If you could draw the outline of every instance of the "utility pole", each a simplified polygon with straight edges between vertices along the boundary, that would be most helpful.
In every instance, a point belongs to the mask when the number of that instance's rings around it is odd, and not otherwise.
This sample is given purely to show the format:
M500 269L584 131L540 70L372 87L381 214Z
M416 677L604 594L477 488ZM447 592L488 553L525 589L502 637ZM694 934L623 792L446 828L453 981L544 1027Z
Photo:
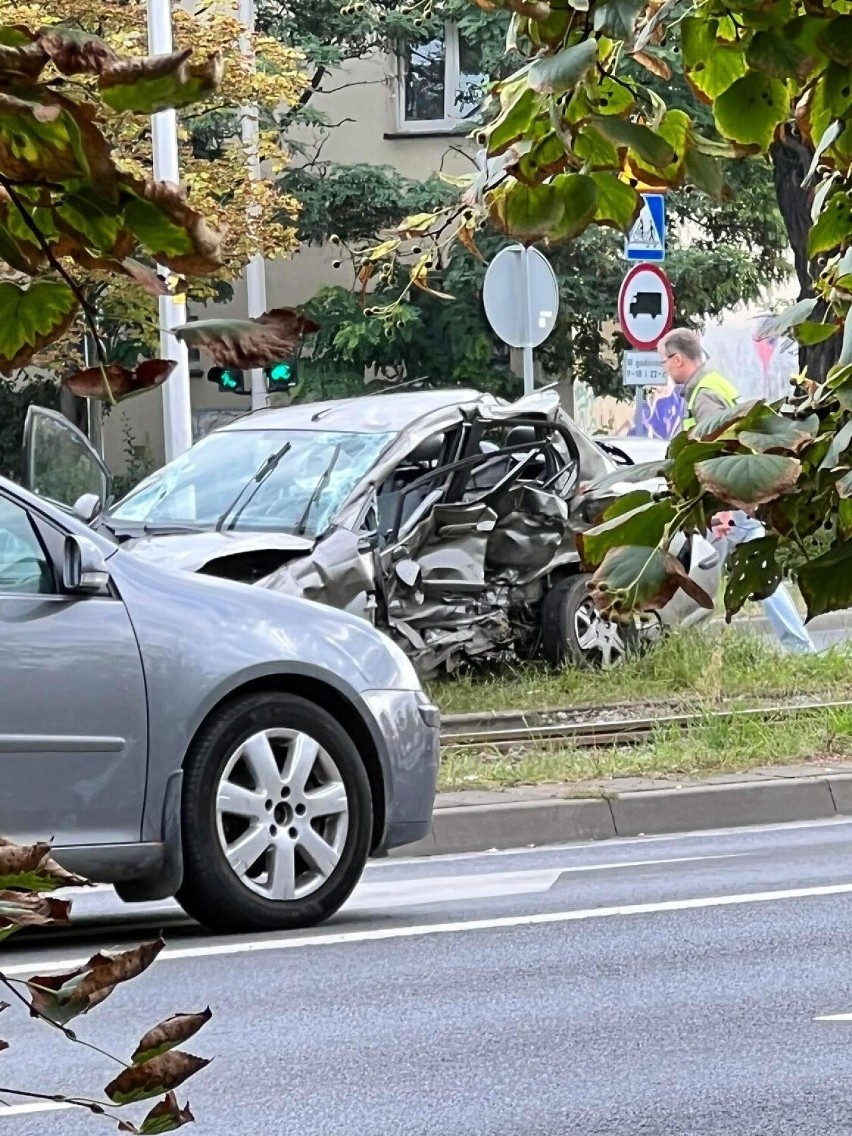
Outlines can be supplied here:
M169 463L192 446L192 426L188 354L186 346L174 336L168 333L170 329L186 322L186 297L168 295L159 297L160 349L162 358L175 360L176 365L163 387L165 458ZM155 180L180 184L176 111L172 109L158 112L152 116L153 171ZM148 38L150 55L168 54L173 50L171 0L147 0ZM158 272L166 278L170 276L169 268L158 266Z
M253 319L263 314L267 307L265 262L261 254L255 254L247 265L245 275L248 317ZM247 157L247 177L256 181L260 176L260 160L258 151L259 111L256 106L246 106L241 109L241 134ZM245 30L241 40L243 56L251 60L252 70L256 67L249 37L253 32L255 25L254 0L239 0L239 18ZM269 398L262 369L256 368L249 371L251 386L251 407L252 411L269 406ZM249 227L258 224L257 208L249 211Z

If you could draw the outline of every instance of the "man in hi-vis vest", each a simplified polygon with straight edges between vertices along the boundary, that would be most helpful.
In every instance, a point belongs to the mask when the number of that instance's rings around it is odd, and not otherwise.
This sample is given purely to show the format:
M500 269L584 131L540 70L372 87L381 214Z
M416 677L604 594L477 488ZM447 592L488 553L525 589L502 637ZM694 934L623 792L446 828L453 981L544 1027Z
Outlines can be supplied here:
M700 339L696 333L687 329L674 329L659 342L658 348L663 369L677 387L685 404L682 429L688 430L697 424L735 405L739 400L739 393L730 381L707 364ZM784 647L794 651L814 652L816 648L785 586L781 584L773 595L763 602L764 614ZM765 529L757 519L740 510L718 515L714 521L713 532L716 537L725 541L727 548L765 535Z

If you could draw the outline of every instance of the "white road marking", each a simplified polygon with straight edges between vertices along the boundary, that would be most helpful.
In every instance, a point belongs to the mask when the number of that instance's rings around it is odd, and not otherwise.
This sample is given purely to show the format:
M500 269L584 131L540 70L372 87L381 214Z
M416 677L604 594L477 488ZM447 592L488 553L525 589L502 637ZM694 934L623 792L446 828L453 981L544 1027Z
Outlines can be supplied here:
M556 912L547 912L445 923L439 923L324 934L207 944L199 947L164 948L158 959L174 961L384 940L411 938L434 935L466 933L482 930L498 930L608 918L684 911L779 901L789 899L814 898L852 893L852 883L657 902ZM86 958L55 960L38 959L33 963L22 963L1 968L6 976L30 974L35 967L40 971L56 971L81 965Z
M4 1119L8 1117L63 1110L67 1110L78 1107L67 1103L51 1102L36 1102L36 1103L17 1105L6 1107L0 1104L0 1120Z
M847 1013L842 1013L830 1015L817 1016L812 1020L817 1021L852 1021L852 1012Z
M529 869L512 872L489 873L362 882L342 910L343 913L376 907L391 908L442 902L526 894L549 890L563 874L569 874L693 862L741 857L746 853L731 853L714 855L617 862L598 864L559 866L543 869Z

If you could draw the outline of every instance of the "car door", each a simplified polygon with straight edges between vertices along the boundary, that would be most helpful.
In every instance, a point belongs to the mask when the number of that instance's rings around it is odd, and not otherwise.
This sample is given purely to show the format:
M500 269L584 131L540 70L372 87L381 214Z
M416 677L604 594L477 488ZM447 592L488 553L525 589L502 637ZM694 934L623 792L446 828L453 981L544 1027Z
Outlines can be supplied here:
M24 486L32 492L69 510L83 495L95 495L103 508L111 491L111 478L107 467L86 436L66 418L56 411L44 407L29 406L24 429Z
M61 567L66 533L5 487L0 485L0 784L0 834L18 840L52 839L57 846L131 842L140 838L147 768L147 708L145 684L139 648L124 604L114 590L102 595L74 595L63 592Z

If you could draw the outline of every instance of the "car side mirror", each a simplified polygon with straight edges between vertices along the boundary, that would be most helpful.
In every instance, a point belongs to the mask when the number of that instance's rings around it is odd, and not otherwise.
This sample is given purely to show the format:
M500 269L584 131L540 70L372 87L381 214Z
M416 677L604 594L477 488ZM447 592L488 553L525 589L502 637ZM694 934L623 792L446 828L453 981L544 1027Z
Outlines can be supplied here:
M90 492L79 497L75 502L72 509L73 515L87 524L91 523L98 515L101 511L102 507L102 503L100 497L96 494Z
M82 594L106 594L110 578L105 559L100 550L94 543L83 537L69 535L64 540L63 587L68 592Z

